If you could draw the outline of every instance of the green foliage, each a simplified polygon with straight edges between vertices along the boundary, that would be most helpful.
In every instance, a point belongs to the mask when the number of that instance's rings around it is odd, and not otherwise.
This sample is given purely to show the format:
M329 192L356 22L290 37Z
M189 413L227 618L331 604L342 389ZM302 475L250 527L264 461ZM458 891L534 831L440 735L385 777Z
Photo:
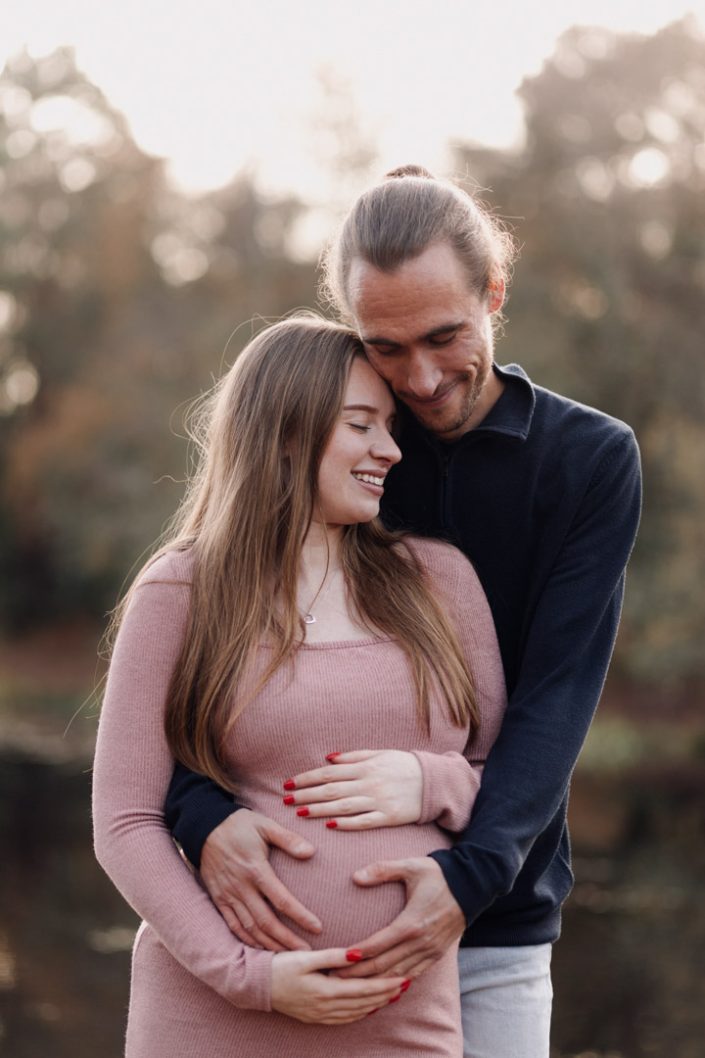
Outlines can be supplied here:
M538 382L626 420L637 432L644 464L646 510L632 564L616 667L631 678L672 682L705 673L702 636L705 625L705 594L698 589L705 579L705 494L701 486L705 454L705 372L703 362L703 298L705 283L705 167L705 42L685 20L651 37L617 36L603 30L575 28L566 33L541 73L523 84L520 92L526 108L527 141L523 151L513 156L461 149L459 163L475 176L514 224L522 244L507 313L509 322L497 359L522 362Z

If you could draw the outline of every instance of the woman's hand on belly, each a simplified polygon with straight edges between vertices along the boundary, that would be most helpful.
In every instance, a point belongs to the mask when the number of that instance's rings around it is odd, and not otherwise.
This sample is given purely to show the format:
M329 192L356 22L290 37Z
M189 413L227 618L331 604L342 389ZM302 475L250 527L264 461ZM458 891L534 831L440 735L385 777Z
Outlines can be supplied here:
M285 788L288 792L284 802L301 816L330 819L327 825L332 829L361 830L417 823L421 815L423 788L423 773L418 760L413 753L396 750L362 751L331 753L326 766L297 775L286 781Z
M275 954L272 961L272 1009L305 1023L340 1025L357 1021L401 995L408 984L402 976L369 977L358 980L345 980L329 975L325 972L351 965L344 947L313 952L288 952Z

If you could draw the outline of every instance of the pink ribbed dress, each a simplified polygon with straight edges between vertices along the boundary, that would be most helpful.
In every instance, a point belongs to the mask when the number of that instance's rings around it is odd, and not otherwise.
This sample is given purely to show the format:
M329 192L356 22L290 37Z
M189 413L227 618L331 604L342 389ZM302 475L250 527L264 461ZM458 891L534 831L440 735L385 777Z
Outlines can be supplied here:
M244 803L313 841L317 850L309 861L297 861L273 849L271 861L282 882L323 921L323 934L305 938L317 948L352 945L390 922L404 906L404 889L398 882L362 889L350 880L354 870L375 861L425 855L452 842L443 827L459 831L467 822L484 760L499 730L505 704L504 682L496 637L487 601L471 566L459 552L439 542L414 541L436 591L456 623L475 678L482 721L480 732L469 746L466 732L450 724L441 701L433 701L430 736L417 723L414 687L406 658L393 640L380 638L302 645L291 664L278 671L236 722L229 755ZM455 947L412 985L399 1002L349 1026L309 1026L270 1010L271 953L245 946L233 936L201 885L179 856L164 823L163 804L174 764L163 733L163 712L170 676L180 651L188 615L190 562L187 553L172 553L155 562L142 577L116 643L99 728L94 781L95 850L104 869L144 921L135 940L126 1054L130 1058L299 1058L418 1056L460 1058L462 1047ZM416 752L424 773L423 816L418 824L358 832L328 830L323 821L298 818L281 800L286 777L321 765L331 750L392 748Z

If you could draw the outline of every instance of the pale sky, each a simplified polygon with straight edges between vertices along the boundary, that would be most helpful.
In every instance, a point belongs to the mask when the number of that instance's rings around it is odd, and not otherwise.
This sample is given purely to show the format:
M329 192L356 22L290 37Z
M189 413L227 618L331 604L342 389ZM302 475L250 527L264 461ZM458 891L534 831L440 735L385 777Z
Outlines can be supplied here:
M128 118L133 134L144 151L169 158L170 174L183 189L196 191L224 184L244 165L256 171L262 188L277 192L293 190L314 202L330 192L319 182L327 141L314 133L314 116L323 106L318 74L323 69L348 87L362 135L380 148L376 172L410 160L444 172L449 164L447 145L452 138L503 147L521 142L521 110L514 93L524 77L537 73L559 35L572 24L601 25L618 31L650 33L691 11L705 31L705 0L546 0L532 5L526 0L493 0L485 5L469 0L254 0L117 0L5 0L0 18L0 65L25 45L37 56L65 43L75 47L78 65Z

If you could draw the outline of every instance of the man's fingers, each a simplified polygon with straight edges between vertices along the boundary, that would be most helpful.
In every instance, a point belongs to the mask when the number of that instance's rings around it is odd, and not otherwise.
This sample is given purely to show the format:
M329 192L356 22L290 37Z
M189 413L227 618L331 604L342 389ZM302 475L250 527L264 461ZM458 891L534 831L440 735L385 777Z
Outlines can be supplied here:
M400 961L395 967L394 972L403 976L407 979L413 980L419 977L438 960L436 956L429 956L417 962L417 955L416 954Z
M371 886L393 881L407 882L410 878L410 870L414 865L406 860L397 860L395 861L381 861L370 864L354 872L353 879L356 884L363 886Z
M255 940L249 932L245 930L238 917L228 905L216 905L229 928L234 935L244 943L252 947L258 946Z
M296 898L289 891L269 867L268 872L260 879L260 892L278 912L285 915L301 928L308 932L317 933L322 932L322 925L319 919L311 912Z
M258 941L260 945L269 950L289 950L308 951L311 947L293 932L290 928L280 921L268 903L253 889L246 894L241 894L241 900L245 905L244 909L234 900L233 905L245 927Z
M233 910L246 931L254 940L254 947L258 947L275 952L291 950L288 945L283 944L279 938L270 930L264 920L258 922L257 918L263 919L262 913L240 900L233 898L231 902ZM256 909L258 908L256 897L250 894L248 899L252 901ZM296 942L298 939L292 933L292 937ZM276 920L273 915L271 917L276 925Z
M271 820L267 820L258 827L261 835L270 845L274 845L295 858L304 859L312 856L316 847L299 834L289 830Z

